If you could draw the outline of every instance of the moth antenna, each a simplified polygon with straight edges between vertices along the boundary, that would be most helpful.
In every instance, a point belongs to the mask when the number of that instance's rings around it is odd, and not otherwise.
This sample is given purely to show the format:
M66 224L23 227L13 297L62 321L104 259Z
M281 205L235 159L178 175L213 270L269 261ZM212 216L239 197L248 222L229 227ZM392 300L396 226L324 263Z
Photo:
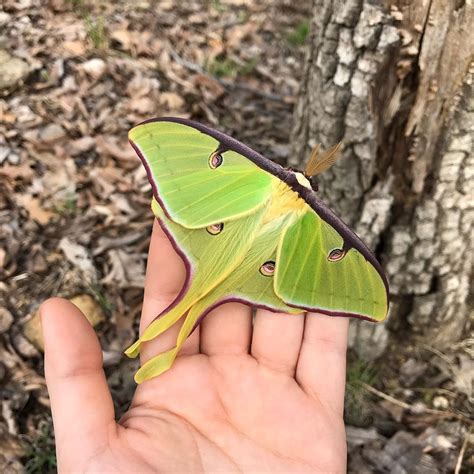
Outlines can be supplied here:
M319 144L314 148L312 152L309 160L306 166L305 171L306 176L316 176L320 174L330 168L341 156L340 152L342 146L342 142L339 143L331 147L325 151L320 154L319 152L320 148Z
M304 172L305 175L309 177L313 175L311 171L313 168L315 163L317 162L320 148L320 143L319 143L317 144L316 144L312 151L309 159L306 165Z

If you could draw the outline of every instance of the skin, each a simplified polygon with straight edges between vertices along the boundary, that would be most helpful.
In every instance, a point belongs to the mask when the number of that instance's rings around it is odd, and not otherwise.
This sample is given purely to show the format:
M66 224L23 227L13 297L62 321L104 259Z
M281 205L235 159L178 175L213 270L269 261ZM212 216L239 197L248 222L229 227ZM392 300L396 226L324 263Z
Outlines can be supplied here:
M346 466L346 448L343 418L343 406L348 319L318 315L284 315L258 309L253 327L251 309L243 304L230 303L217 308L205 318L200 327L188 338L172 368L162 375L138 386L129 409L119 422L115 421L113 403L103 370L100 346L93 329L80 311L65 299L53 298L42 304L41 315L45 344L45 368L54 424L59 472L310 472L343 473ZM141 332L153 318L176 297L184 281L184 265L159 227L155 222L149 254L141 327ZM145 344L141 353L142 362L174 345L179 329L179 322L159 338Z

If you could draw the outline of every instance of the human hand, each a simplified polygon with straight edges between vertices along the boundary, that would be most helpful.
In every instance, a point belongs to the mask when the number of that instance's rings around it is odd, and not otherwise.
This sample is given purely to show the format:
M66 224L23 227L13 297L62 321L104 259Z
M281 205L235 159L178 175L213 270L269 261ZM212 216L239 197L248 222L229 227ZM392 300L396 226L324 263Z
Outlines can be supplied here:
M79 310L66 300L54 298L42 304L41 315L45 344L45 369L53 416L59 472L345 472L346 454L343 407L348 319L319 315L284 315L259 309L252 325L252 309L239 303L228 303L213 310L187 340L171 369L160 376L138 386L129 409L119 422L115 421L113 403L103 370L100 346L93 329ZM141 331L176 297L184 281L185 272L183 263L155 221L149 255L142 316L140 326ZM145 344L141 353L141 363L174 345L181 321L159 337Z

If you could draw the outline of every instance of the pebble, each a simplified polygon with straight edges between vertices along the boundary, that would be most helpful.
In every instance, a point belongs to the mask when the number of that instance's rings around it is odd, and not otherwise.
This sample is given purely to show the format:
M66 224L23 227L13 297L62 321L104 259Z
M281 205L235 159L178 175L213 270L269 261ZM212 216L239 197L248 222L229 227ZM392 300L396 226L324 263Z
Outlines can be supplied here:
M20 157L17 153L13 152L11 152L10 154L9 152L8 159L9 163L13 165L18 165L20 162Z
M52 123L44 127L40 134L40 138L42 142L48 143L52 143L58 141L66 135L65 131L61 125Z
M442 396L437 396L433 398L433 407L440 410L445 410L449 408L449 402L447 398Z
M85 72L95 79L100 78L105 72L107 68L105 61L99 58L94 58L82 64L82 66Z
M6 89L16 85L19 82L25 78L29 72L29 67L27 63L21 59L11 56L6 50L0 50L0 89Z
M7 24L11 17L8 13L0 11L0 26L5 26L3 25Z

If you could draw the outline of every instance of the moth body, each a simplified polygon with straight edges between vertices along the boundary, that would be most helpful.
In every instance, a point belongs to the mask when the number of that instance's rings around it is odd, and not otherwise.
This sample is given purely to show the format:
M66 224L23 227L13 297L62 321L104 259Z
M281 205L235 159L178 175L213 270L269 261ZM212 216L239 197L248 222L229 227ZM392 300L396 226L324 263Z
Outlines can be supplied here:
M308 207L305 201L300 196L300 195L284 182L275 178L272 182L272 187L270 196L266 205L266 212L263 217L263 224L279 218L285 215L290 215L296 217L306 210ZM300 173L295 173L298 180L298 175L305 179Z

